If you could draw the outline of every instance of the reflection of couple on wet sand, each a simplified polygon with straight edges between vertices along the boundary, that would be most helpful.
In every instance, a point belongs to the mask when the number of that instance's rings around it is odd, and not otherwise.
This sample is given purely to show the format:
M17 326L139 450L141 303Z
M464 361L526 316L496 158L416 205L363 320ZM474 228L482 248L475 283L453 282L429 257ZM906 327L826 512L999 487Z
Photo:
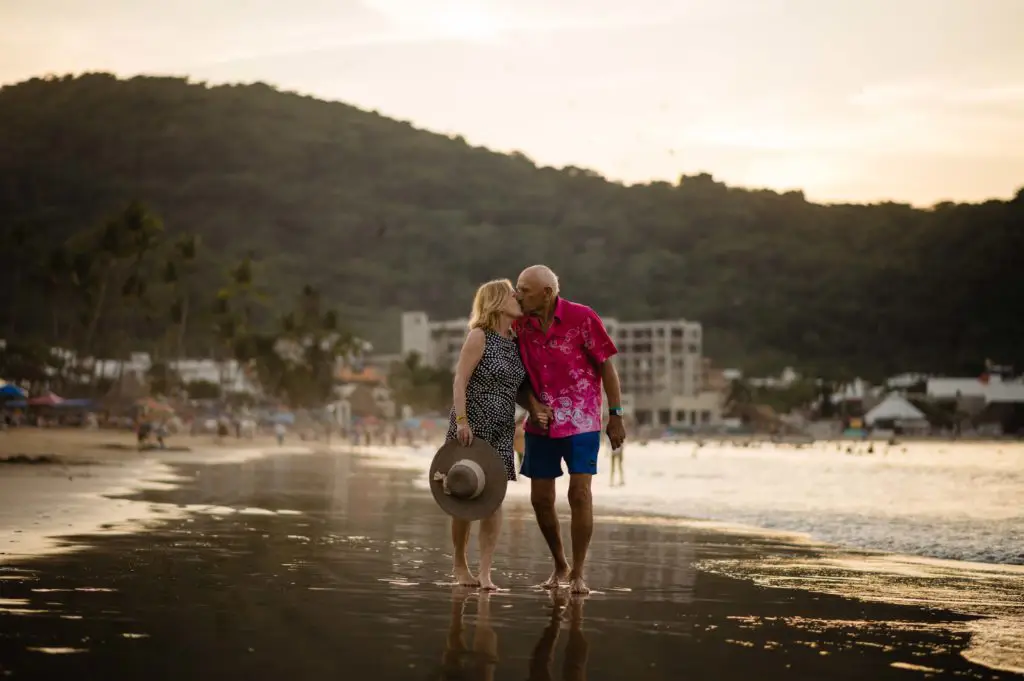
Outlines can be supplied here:
M452 594L451 620L442 661L442 670L437 679L493 679L499 659L498 650L498 639L491 622L491 610L490 593L482 590L479 595L475 627L471 645L467 646L464 618L466 601L471 592L467 587L456 587ZM558 590L551 590L550 595L552 603L550 618L533 650L530 661L528 681L553 681L552 664L563 621L568 621L568 637L561 677L565 681L583 681L586 677L588 645L582 629L584 596L570 596Z
M558 277L546 266L536 265L523 270L515 287L507 280L497 280L481 285L474 298L468 333L455 370L453 402L446 442L432 462L430 477L435 499L452 516L453 570L458 584L492 590L497 588L491 578L493 556L502 523L501 506L508 481L517 480L514 449L516 403L526 409L530 417L525 427L525 452L518 472L531 480L531 500L539 527L552 555L555 570L542 586L553 589L567 583L573 593L589 593L583 573L593 531L592 484L601 443L602 403L601 388L603 383L609 404L607 433L614 450L625 440L618 375L611 358L617 351L599 316L590 308L560 297ZM555 480L563 475L563 460L569 472L568 500L571 508L572 564L566 557L555 507ZM476 576L470 569L467 552L471 522L479 519L480 565Z

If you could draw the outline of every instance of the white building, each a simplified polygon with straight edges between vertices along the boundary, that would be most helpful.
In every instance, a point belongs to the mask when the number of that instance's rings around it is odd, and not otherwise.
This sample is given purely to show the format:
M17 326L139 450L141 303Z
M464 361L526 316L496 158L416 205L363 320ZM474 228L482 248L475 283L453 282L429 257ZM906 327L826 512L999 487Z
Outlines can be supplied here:
M716 423L720 415L720 399L717 394L705 393L701 384L702 360L702 326L698 323L680 319L626 322L611 318L602 318L606 328L619 350L616 362L622 386L624 406L640 424L701 426ZM402 339L401 350L403 357L414 352L420 355L425 363L454 368L467 331L467 318L432 322L425 312L405 312L401 321Z
M974 378L931 378L927 380L926 395L933 400L952 400L969 399L982 400L986 403L997 402L1011 402L1024 401L1024 379L1015 379L1005 380L996 374L985 380Z
M181 359L168 361L168 367L178 375L183 383L202 381L222 386L226 392L255 394L257 389L236 360L220 361L211 359ZM153 364L151 356L144 352L134 352L125 360L100 359L95 361L94 370L96 377L114 380L120 376L129 375L144 383Z

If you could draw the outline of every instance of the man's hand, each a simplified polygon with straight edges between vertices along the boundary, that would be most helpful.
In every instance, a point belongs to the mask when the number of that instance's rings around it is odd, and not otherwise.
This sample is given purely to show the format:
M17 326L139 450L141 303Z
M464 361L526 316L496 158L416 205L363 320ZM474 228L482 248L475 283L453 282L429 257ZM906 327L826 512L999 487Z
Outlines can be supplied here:
M545 430L549 428L553 418L553 410L547 405L533 398L530 402L529 414L530 418L536 425Z
M622 416L610 415L606 429L606 432L610 440L611 446L613 450L617 449L621 447L626 438L626 434Z

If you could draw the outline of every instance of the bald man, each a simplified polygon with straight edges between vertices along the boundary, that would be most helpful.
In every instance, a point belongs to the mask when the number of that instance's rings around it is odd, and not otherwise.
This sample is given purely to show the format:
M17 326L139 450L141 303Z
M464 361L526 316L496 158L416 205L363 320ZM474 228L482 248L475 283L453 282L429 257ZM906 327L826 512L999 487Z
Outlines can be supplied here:
M617 351L600 318L590 307L560 297L558 278L549 267L536 265L525 269L518 278L517 295L525 316L515 323L520 354L526 369L530 390L524 390L524 405L532 416L525 429L525 454L520 473L531 479L531 498L538 524L549 547L554 563L554 572L543 585L551 589L567 582L574 593L589 593L584 577L584 568L593 530L592 479L597 472L597 458L601 443L602 408L601 387L603 383L609 406L608 434L613 449L620 448L625 439L619 380L612 358ZM572 566L566 559L555 507L555 480L563 475L563 460L570 476L568 495L571 510Z

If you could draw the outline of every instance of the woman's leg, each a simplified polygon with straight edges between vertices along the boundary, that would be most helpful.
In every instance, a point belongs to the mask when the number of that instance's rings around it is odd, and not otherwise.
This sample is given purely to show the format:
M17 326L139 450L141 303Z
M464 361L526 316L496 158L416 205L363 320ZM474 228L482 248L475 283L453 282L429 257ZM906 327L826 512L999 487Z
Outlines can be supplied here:
M479 581L472 574L468 565L468 545L470 536L471 522L453 516L452 521L453 563L453 572L457 582L464 586L479 586Z
M497 588L491 580L491 573L493 557L501 527L502 519L502 511L500 506L490 517L481 520L479 533L480 549L480 558L479 581L482 588L492 590Z

